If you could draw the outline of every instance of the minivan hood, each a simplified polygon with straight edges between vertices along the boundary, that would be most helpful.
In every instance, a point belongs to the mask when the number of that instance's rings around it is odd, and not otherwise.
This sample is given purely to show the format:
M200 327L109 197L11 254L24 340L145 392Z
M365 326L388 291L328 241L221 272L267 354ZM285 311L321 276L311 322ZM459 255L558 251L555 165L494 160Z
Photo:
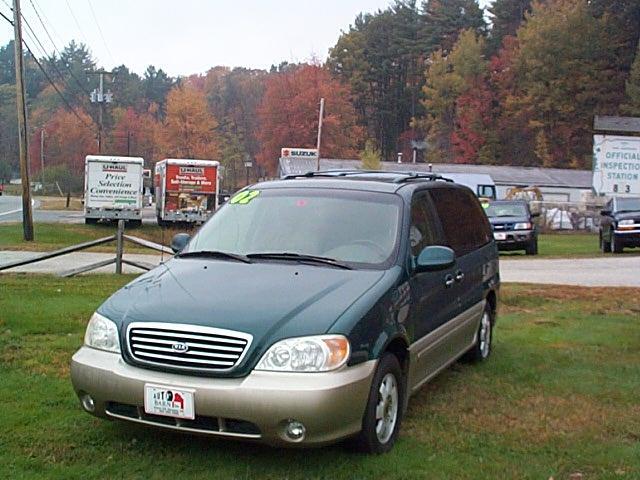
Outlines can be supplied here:
M349 270L288 262L255 262L251 264L229 261L194 258L172 259L113 294L97 311L117 323L123 339L127 326L132 322L163 322L215 327L248 333L253 336L251 350L243 363L257 362L256 355L261 355L275 341L284 338L325 333L348 307L381 279L385 271L375 270Z

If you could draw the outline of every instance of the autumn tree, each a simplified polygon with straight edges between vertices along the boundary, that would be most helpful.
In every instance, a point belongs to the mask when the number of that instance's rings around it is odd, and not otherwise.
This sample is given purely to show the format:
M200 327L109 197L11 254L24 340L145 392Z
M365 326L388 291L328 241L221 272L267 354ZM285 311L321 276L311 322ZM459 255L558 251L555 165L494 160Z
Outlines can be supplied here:
M258 111L261 126L257 136L261 146L257 161L274 174L281 147L291 146L315 148L317 136L319 104L320 98L325 98L326 102L323 126L321 155L326 158L353 158L357 156L362 136L362 129L356 125L356 116L347 87L331 77L330 73L324 68L314 65L304 65L294 70L273 74L267 79L265 95Z
M629 78L626 83L626 101L623 107L624 112L629 115L636 116L640 116L640 42L638 42L637 50Z
M511 109L527 111L530 115L530 127L535 131L537 155L543 165L549 167L570 165L583 168L590 165L592 123L594 114L614 114L621 102L625 81L611 68L609 58L610 33L601 20L593 16L585 0L551 0L546 3L534 3L526 22L518 31L517 36L519 45L514 67L516 71L517 92Z
M515 36L518 29L524 21L527 13L531 12L531 0L496 0L488 7L488 11L491 17L491 28L487 43L487 50L489 54L496 54L502 45L503 39L508 36Z
M458 39L459 33L464 30L471 30L478 34L484 34L486 30L486 24L483 16L483 12L476 0L424 0L422 7L422 26L420 34L424 50L430 52L441 50L446 54L452 50Z
M173 158L186 158L215 159L218 155L218 144L215 130L219 126L214 116L210 113L204 93L189 85L181 85L173 88L167 96L166 109L166 117L159 136L159 146L163 156Z
M422 102L426 115L416 120L413 125L427 132L429 143L427 158L433 162L454 161L460 163L476 163L479 157L479 153L486 143L490 115L492 96L487 83L487 63L483 58L484 40L470 29L463 32L447 57L441 50L432 55L426 74L426 84L423 90L424 98Z
M118 108L114 111L113 115L115 122L108 139L108 148L110 153L118 155L142 156L150 167L158 160L158 151L157 138L159 134L159 124L156 120L152 112L138 113L131 107L127 108Z
M47 122L33 133L30 144L30 161L32 172L37 173L41 172L40 153L40 131L44 130L45 146L46 169L57 172L56 177L46 179L47 182L58 181L62 189L77 192L81 190L84 176L84 163L86 155L97 153L97 147L96 134L91 117L83 111L76 109L75 113L61 108L48 118Z

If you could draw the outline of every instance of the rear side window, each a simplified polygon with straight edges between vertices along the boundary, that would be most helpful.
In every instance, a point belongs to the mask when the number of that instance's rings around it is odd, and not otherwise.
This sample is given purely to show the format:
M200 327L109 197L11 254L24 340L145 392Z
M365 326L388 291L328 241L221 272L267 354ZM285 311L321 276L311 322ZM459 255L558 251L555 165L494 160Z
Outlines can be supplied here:
M441 223L444 234L449 247L453 249L457 255L464 255L488 243L491 238L491 229L485 214L476 197L469 191L460 189L436 188L429 192L432 198Z
M418 193L413 199L411 204L410 235L410 243L412 256L416 258L425 247L437 244L437 234L435 227L437 220L433 218L432 211L429 204L429 199L426 193Z

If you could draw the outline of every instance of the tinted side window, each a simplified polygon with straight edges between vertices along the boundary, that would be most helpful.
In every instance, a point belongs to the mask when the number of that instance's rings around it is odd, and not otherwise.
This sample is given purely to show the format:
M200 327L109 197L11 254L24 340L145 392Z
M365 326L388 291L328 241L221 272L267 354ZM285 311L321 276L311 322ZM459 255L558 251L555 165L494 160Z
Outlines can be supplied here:
M437 234L435 230L436 223L430 207L429 200L426 193L418 193L413 197L411 206L410 233L409 237L412 256L417 257L422 250L427 246L434 245L437 243Z
M434 188L430 193L442 225L445 237L450 247L459 255L463 255L472 251L489 242L491 238L491 229L485 214L477 199L472 193L465 190L444 188Z

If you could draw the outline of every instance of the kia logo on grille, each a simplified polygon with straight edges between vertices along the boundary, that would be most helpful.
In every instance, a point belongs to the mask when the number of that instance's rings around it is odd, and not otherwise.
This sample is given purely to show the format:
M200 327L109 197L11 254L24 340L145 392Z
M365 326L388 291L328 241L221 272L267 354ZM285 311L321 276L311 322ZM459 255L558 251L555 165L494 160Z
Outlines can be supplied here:
M188 352L189 348L187 344L182 342L176 342L171 345L172 350L179 353L183 353Z

